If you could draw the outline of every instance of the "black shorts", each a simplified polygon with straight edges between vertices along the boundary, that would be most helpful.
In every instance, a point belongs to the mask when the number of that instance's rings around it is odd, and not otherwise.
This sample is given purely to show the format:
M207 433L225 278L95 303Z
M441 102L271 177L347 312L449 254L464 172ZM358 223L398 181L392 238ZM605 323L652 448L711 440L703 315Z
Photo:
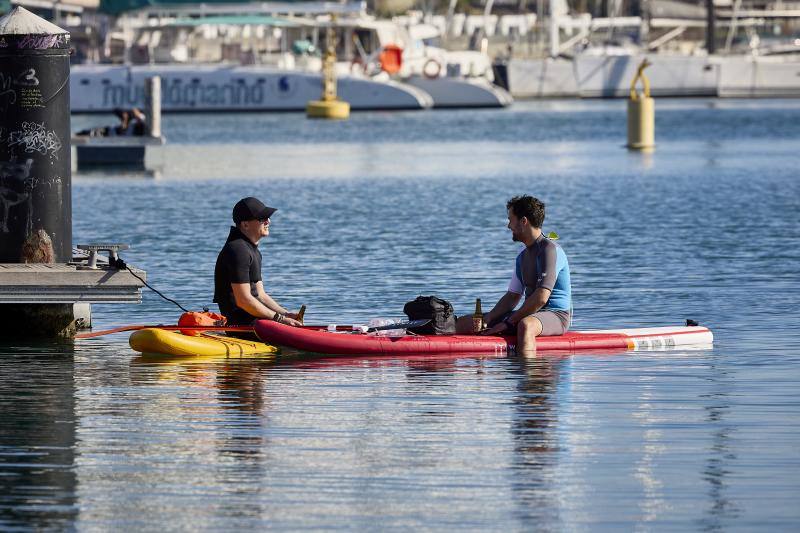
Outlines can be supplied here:
M220 306L220 312L227 320L227 325L234 326L239 326L252 325L257 318L251 315L245 311L237 307L238 308L231 309L226 312Z
M562 335L568 331L571 320L571 316L569 311L557 310L541 310L531 315L539 320L542 325L542 332L539 336L557 336ZM488 324L489 327L493 327L506 319L514 313L509 312ZM516 325L508 329L505 333L512 334L516 334Z
M227 325L232 326L247 326L252 325L257 318L253 316L241 309L237 308L227 314L223 312L221 313L227 318ZM240 331L230 331L225 334L230 337L251 341L261 342L254 332Z

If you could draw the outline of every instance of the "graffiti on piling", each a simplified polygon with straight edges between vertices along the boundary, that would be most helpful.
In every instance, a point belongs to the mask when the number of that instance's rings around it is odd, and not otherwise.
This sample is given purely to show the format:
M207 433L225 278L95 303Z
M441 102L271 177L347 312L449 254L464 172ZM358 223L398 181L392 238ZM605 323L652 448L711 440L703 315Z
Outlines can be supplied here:
M29 122L22 122L22 130L12 131L8 134L7 142L9 147L13 147L18 146L22 147L25 153L32 153L37 152L43 155L49 155L51 158L58 159L58 152L61 148L62 144L55 131L47 131L43 123Z
M30 180L30 173L33 163L33 159L28 159L21 163L16 161L15 157L10 161L4 162L0 162L0 233L9 233L8 221L11 208L26 201L30 196L32 190ZM19 190L20 182L22 185L23 191Z
M13 78L4 74L5 73L0 72L0 111L5 112L8 110L9 105L16 103L17 97L16 92L12 86Z
M17 44L17 49L34 49L38 50L54 48L66 44L67 34L59 34L55 35L23 35Z

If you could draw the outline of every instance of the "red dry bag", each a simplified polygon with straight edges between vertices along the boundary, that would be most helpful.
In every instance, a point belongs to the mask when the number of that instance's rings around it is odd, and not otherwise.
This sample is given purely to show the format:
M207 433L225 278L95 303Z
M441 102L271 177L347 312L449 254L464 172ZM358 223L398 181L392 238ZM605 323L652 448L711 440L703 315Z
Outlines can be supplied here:
M194 327L203 326L207 327L216 326L224 327L227 323L226 317L216 313L205 311L203 312L187 312L182 314L178 321L178 326ZM180 330L185 335L197 336L202 334L203 330Z

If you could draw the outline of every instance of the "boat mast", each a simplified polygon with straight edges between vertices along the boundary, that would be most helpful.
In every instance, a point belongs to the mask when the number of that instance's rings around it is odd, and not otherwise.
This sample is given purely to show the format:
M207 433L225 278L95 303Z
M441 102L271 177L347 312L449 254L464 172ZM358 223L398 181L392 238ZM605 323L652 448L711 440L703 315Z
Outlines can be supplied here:
M484 17L483 24L483 38L481 39L480 50L483 54L488 54L488 27L489 27L491 11L493 6L494 0L487 0L483 16Z
M707 21L706 36L706 48L709 55L714 54L716 50L715 43L715 28L716 24L713 0L706 0Z
M537 0L537 21L536 21L538 28L539 53L541 54L545 49L546 44L545 37L545 29L544 0Z

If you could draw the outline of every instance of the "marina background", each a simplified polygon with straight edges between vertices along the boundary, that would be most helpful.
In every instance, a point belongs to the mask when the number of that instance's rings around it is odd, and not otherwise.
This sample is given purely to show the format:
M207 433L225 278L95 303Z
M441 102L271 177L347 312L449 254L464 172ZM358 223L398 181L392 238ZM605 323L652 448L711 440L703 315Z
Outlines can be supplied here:
M132 244L124 259L148 271L150 283L191 308L211 303L212 264L228 230L231 205L251 193L278 207L271 235L263 244L266 285L279 301L294 308L307 303L309 322L344 324L401 315L402 304L420 294L438 294L466 313L480 296L486 305L503 294L517 249L505 228L505 201L514 194L533 193L549 205L545 231L557 231L572 266L577 329L677 324L691 317L715 331L714 348L563 357L426 359L152 360L136 356L122 335L62 344L2 342L0 353L0 528L109 530L277 528L563 530L601 529L790 530L798 525L800 407L798 250L800 102L793 100L657 100L656 152L644 155L625 151L625 104L621 101L539 101L496 110L356 113L345 123L312 123L299 114L173 115L162 125L169 143L147 153L159 177L97 173L73 175L74 242L116 240ZM139 306L94 306L95 328L132 323L173 323L179 311L150 292ZM75 116L72 129L91 126L99 117Z
M335 34L340 97L356 109L424 109L430 107L495 107L511 105L512 98L593 97L627 97L638 66L647 58L654 96L800 97L800 12L796 3L747 0L733 2L654 0L597 2L537 1L535 6L522 2L376 2L211 3L198 6L192 2L168 3L106 0L79 15L56 17L73 35L72 111L97 112L143 104L144 80L158 74L164 83L164 110L301 110L318 85L324 36Z

